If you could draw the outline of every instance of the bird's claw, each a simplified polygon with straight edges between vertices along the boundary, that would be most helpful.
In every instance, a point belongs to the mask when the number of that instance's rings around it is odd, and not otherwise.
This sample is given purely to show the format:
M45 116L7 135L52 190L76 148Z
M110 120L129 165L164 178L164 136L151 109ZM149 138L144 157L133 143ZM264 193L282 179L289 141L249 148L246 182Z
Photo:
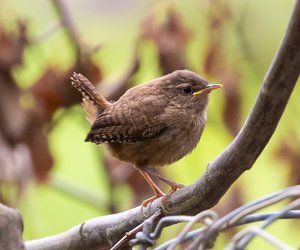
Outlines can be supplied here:
M176 183L176 185L173 185L171 188L170 192L165 195L162 199L161 204L161 208L165 214L168 214L168 212L166 208L165 207L166 202L167 202L172 194L178 190L179 190L185 187L185 185Z
M144 208L145 208L155 200L161 197L165 197L166 195L162 192L158 192L160 193L156 193L155 196L149 198L142 202L141 208L141 212L144 217L147 218L147 217L145 213Z

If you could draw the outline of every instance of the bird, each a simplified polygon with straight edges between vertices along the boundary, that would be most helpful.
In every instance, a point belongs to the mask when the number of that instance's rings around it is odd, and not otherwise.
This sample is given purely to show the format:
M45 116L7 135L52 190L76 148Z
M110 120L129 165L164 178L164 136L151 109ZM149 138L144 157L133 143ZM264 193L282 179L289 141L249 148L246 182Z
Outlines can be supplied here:
M113 156L123 161L131 163L145 179L154 192L154 196L147 199L141 204L143 208L156 199L165 195L151 178L156 178L168 184L172 192L185 187L157 173L156 169L177 161L193 151L199 142L207 120L207 107L209 100L209 93L213 90L221 88L222 84L211 84L197 74L187 69L182 69L149 81L147 83L135 86L129 89L115 102L110 102L103 97L86 77L79 73L74 72L71 78L71 83L82 95L82 103L91 127L84 141L98 144L107 144Z

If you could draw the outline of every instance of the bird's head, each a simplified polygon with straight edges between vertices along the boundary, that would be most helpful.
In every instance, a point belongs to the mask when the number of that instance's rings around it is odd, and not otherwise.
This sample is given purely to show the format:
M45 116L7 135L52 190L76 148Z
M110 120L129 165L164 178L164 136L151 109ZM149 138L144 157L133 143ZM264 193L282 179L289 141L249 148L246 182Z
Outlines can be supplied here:
M207 105L209 98L209 93L213 90L224 87L220 84L210 84L205 80L194 72L187 70L178 70L164 76L159 83L164 92L170 99L171 104L175 105L179 107L184 108L193 112L200 112L204 111Z

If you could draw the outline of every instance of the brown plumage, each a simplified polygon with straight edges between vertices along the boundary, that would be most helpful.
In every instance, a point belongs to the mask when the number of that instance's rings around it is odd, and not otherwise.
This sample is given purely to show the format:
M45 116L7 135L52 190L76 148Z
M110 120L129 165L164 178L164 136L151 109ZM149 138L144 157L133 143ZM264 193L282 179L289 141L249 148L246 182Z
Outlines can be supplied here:
M150 178L148 174L158 178L168 184L174 189L183 187L157 174L153 168L169 164L180 159L194 149L199 141L205 125L206 119L206 109L208 102L208 93L214 89L220 88L223 85L215 84L209 84L202 78L193 72L186 70L179 70L172 73L153 80L143 85L137 86L130 89L121 96L119 100L113 103L108 102L105 98L96 91L94 86L81 74L74 73L71 79L73 86L79 90L83 96L83 105L87 115L88 119L92 126L85 140L91 142L98 144L107 143L113 155L120 159L134 164L147 181L156 195L142 204L146 205L154 199L163 195L163 194Z

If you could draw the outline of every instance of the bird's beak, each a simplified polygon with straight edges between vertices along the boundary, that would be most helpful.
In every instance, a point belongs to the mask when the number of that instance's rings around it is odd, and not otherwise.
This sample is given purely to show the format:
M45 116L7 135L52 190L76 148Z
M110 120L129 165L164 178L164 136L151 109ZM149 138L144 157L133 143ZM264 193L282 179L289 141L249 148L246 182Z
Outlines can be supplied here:
M221 84L209 84L205 86L205 88L193 93L193 97L194 96L202 94L210 93L213 90L218 89L223 87L223 85Z

